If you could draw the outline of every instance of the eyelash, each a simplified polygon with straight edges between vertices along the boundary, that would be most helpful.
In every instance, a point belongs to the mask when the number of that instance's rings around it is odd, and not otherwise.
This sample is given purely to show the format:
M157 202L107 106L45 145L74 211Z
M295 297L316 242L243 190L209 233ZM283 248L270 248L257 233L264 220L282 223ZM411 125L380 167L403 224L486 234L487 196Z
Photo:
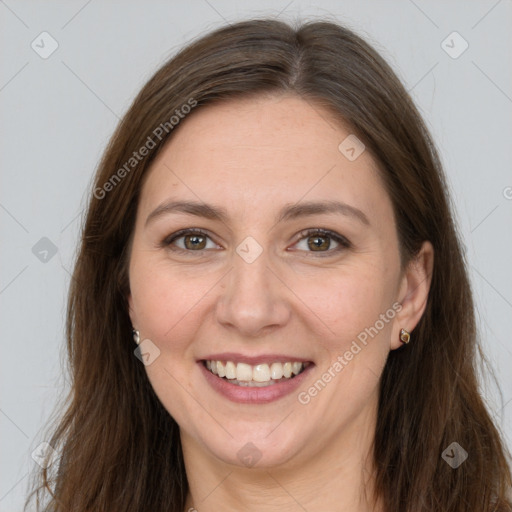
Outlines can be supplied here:
M335 254L351 247L351 243L344 237L332 231L319 228L302 230L299 234L301 238L295 243L297 243L306 238L317 236L333 239L340 246L332 250L322 251L304 251L323 257ZM207 249L201 249L196 251L174 247L170 247L175 241L187 235L197 235L209 238L209 235L200 229L196 228L187 228L179 231L165 238L162 242L162 247L168 247L173 251L190 254L196 252L200 254Z

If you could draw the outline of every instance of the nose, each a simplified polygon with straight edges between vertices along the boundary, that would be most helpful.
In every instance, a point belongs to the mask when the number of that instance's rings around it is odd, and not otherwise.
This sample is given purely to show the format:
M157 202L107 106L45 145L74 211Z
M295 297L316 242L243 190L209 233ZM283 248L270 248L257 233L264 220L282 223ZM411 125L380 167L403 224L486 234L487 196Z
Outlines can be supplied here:
M222 292L217 304L216 313L218 322L226 328L236 330L239 335L254 338L260 337L271 331L283 326L290 320L290 305L287 299L291 292L282 279L270 265L267 251L263 250L256 260L249 263L236 253L233 254L233 267L223 279L221 285Z

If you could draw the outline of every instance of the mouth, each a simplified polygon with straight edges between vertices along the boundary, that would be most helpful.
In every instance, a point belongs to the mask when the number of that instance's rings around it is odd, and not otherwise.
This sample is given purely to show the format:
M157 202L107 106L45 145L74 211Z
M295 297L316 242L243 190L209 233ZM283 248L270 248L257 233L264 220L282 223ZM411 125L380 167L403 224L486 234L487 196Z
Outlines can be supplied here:
M306 368L312 364L311 362L297 361L262 363L252 365L247 363L228 360L208 360L201 361L203 365L209 372L233 385L243 387L265 387L287 382L292 380L305 371Z

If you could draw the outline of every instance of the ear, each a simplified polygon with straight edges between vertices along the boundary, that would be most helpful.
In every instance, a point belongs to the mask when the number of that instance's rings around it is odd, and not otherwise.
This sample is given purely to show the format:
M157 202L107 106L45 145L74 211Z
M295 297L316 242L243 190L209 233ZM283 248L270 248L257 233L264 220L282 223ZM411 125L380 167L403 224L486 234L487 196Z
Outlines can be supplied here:
M133 328L137 329L136 328L137 323L136 316L134 312L133 301L131 293L129 293L127 297L128 306L128 310L130 318Z
M404 345L399 338L401 328L405 329L411 333L411 343L415 340L412 332L421 318L425 310L431 283L434 259L434 250L431 242L425 241L418 253L408 265L404 272L399 286L398 301L402 307L395 318L392 331L391 346L391 351Z

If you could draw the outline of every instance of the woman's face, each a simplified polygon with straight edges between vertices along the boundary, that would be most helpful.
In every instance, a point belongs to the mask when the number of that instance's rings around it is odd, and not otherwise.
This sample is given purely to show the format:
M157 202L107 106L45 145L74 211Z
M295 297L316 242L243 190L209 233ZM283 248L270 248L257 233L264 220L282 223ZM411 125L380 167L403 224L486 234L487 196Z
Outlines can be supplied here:
M215 460L241 465L266 467L297 464L320 456L360 426L371 426L375 418L379 379L389 351L399 346L399 328L413 329L421 313L407 302L414 299L421 277L401 272L398 243L392 206L369 152L354 144L350 131L342 128L321 108L294 96L246 99L200 108L184 121L151 166L140 196L130 263L130 314L134 327L140 331L147 374L159 399L180 426L184 450L198 450ZM200 233L176 233L195 229Z

